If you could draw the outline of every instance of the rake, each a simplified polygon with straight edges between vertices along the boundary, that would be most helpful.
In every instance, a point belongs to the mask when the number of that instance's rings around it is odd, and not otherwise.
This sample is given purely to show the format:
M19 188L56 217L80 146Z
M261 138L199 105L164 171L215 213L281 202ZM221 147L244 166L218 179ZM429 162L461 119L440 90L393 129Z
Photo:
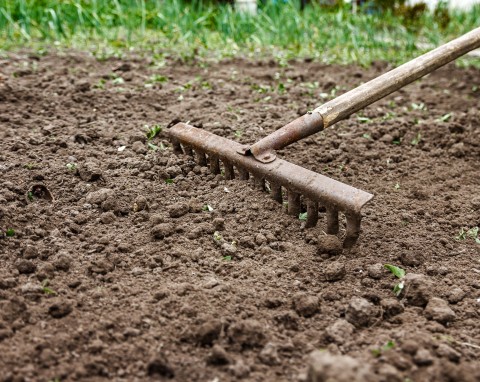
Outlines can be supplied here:
M369 193L278 158L275 151L323 130L348 117L358 111L472 50L480 47L480 27L470 32L382 75L324 104L291 122L250 146L246 146L184 123L178 123L169 129L168 133L175 153L195 156L197 164L209 167L212 174L220 174L222 164L225 178L229 180L234 179L247 180L253 175L255 188L269 191L271 198L280 203L284 202L282 189L286 189L288 214L298 216L301 210L303 196L303 205L307 205L307 217L305 225L309 228L317 225L320 205L326 210L326 233L336 235L339 231L339 212L346 216L346 232L343 242L343 248L351 248L356 242L360 234L361 210L374 196Z

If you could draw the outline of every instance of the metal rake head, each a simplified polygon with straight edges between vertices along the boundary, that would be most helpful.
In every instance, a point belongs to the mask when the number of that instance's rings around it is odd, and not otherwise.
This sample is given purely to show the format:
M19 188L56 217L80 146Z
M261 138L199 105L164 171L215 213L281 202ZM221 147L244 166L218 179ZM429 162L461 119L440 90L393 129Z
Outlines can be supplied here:
M286 189L288 202L287 209L288 214L298 216L301 211L301 195L306 198L307 212L306 227L313 227L317 224L319 205L326 208L327 227L325 231L329 234L337 234L339 230L339 212L343 212L346 217L346 235L343 242L344 248L349 248L353 246L359 237L361 220L361 208L374 197L371 194L278 158L269 163L262 163L256 160L251 156L245 156L238 153L244 147L238 143L183 123L178 123L169 129L169 135L173 146L174 152L178 154L195 155L197 163L202 166L209 165L211 173L220 174L222 162L226 179L233 179L237 177L241 180L248 180L252 174L257 189L265 190L265 183L268 182L271 197L279 203L283 203L282 187Z

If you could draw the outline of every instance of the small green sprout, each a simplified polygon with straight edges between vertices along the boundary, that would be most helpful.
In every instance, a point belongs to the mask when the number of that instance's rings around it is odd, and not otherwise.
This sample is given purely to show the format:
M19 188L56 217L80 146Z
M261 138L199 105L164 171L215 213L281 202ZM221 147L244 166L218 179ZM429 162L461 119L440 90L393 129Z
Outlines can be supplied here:
M44 279L42 283L42 290L44 294L49 295L55 295L56 293L53 289L49 288L49 282L51 282L47 279Z
M174 182L174 180L169 178L167 179L165 179L165 183L169 184L173 184Z
M154 138L162 131L162 127L159 125L155 125L151 127L150 127L147 125L145 125L145 127L147 130L147 131L146 135L148 140L152 140Z
M26 163L24 166L24 168L31 170L37 167L37 164L33 163Z
M395 346L395 342L392 340L391 340L381 347L376 349L372 349L372 354L376 357L380 357L382 353L389 350L394 348Z
M448 122L451 118L453 114L452 113L449 113L445 114L436 120L439 122Z
M456 240L466 240L467 238L471 238L478 244L480 244L480 238L478 237L479 233L479 227L477 226L472 228L468 229L461 228Z
M217 241L222 241L223 239L223 238L218 231L215 231L213 235L214 240Z
M104 79L100 79L93 87L98 89L102 89L102 91L105 87L106 81Z
M34 200L34 196L32 192L33 191L28 191L27 196L30 201L33 201Z
M400 184L397 182L394 187L395 190L399 190L400 188Z
M155 74L151 76L150 75L148 83L164 83L168 81L168 78L162 75Z
M67 169L71 171L75 171L77 169L77 165L74 163L67 163L66 165Z
M228 255L229 256L225 256L221 259L224 261L230 261L232 260L232 256Z
M412 110L427 110L427 109L424 103L422 102L418 104L416 103L411 103Z
M364 138L369 140L373 140L370 134L369 133L365 133L361 136Z
M5 233L7 237L12 237L16 234L15 233L14 229L10 228L8 229L7 229Z
M358 116L357 119L360 123L368 123L372 121L372 119L367 117Z
M278 93L281 94L285 93L286 91L285 85L283 83L279 83L277 89Z
M304 221L308 220L307 219L307 212L302 212L304 213L300 213L299 216L299 220Z
M400 295L404 287L404 278L406 273L405 270L399 267L389 264L385 264L384 267L390 271L393 275L400 279L400 282L394 286L393 292L398 296Z
M148 144L149 149L154 150L152 151L156 151L160 148L158 146L150 142Z
M113 78L112 83L115 85L119 85L124 84L125 81L124 80L122 77L118 77L114 79Z
M243 135L243 131L241 130L236 130L234 134L235 137L238 138L239 138Z
M215 210L211 207L211 206L207 204L208 205L204 205L202 208L203 211L206 211L211 212Z
M401 139L394 139L392 142L392 144L396 145L400 145L401 143Z
M421 134L419 131L416 136L412 139L411 144L415 146L419 144L421 141Z

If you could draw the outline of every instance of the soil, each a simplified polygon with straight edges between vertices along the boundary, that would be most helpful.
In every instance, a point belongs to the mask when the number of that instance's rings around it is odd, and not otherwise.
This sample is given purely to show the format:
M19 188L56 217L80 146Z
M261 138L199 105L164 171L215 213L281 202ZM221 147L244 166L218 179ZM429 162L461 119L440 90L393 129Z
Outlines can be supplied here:
M304 229L304 222L283 212L284 208L244 181L228 181L195 164L188 156L174 156L166 136L167 127L181 120L241 143L251 143L319 104L389 69L382 61L367 69L351 66L328 66L306 60L279 66L273 62L235 59L214 63L135 58L98 61L84 53L70 52L40 56L22 51L0 61L0 351L0 381L136 381L162 379L182 381L287 381L324 380L325 365L333 364L337 380L343 380L359 367L364 381L480 381L480 246L470 234L458 238L460 230L480 226L480 70L448 66L377 103L331 129L281 151L280 157L375 194L375 199L365 208L360 239L354 248L342 251L325 232L324 211L316 228ZM397 297L392 289L399 281L382 265L391 263L406 270L403 292ZM146 127L159 124L164 130L147 142Z

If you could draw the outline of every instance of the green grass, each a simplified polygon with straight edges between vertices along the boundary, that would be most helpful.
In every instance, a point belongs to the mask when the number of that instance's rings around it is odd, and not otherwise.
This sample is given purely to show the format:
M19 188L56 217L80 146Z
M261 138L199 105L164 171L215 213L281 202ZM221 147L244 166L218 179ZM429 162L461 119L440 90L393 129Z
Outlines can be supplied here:
M100 59L127 54L133 50L160 56L175 55L187 60L194 57L222 58L241 54L252 57L273 56L282 62L295 57L308 57L327 63L359 63L365 65L379 59L400 63L476 27L480 18L480 6L472 11L451 13L451 22L445 27L436 22L432 14L424 14L419 20L412 22L390 14L370 15L361 12L355 15L345 6L333 12L316 5L309 6L303 13L299 9L297 3L275 4L269 2L260 9L256 17L239 14L228 4L216 5L195 0L190 2L173 0L0 0L0 50L7 51L27 47L41 51L53 45L58 49L74 48L91 51ZM477 63L479 59L468 59Z

